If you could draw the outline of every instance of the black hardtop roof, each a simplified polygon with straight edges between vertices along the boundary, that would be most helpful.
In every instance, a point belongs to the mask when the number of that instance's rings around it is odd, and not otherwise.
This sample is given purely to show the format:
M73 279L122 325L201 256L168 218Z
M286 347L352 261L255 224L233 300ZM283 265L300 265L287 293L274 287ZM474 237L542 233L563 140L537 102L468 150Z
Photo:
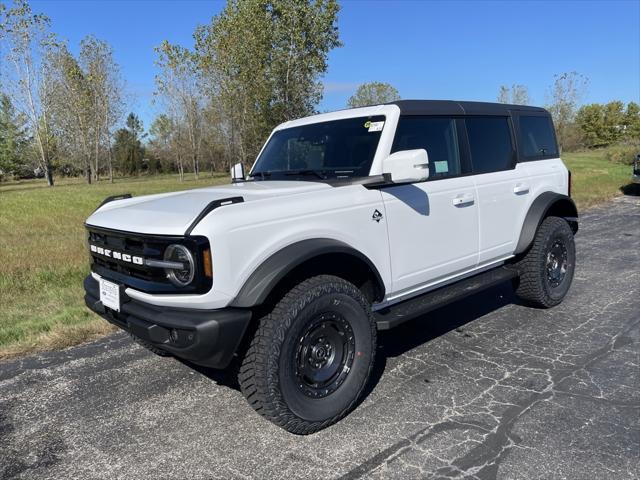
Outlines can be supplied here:
M388 103L399 106L402 115L495 115L508 116L514 111L542 114L549 114L544 108L528 106L497 103L485 102L441 100L400 100Z

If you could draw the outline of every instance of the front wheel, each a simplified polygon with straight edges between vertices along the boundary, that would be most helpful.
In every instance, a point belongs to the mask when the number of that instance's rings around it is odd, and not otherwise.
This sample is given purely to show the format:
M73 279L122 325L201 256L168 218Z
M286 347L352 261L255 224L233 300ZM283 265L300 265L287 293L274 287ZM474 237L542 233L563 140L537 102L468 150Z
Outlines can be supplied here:
M353 284L335 276L321 275L302 282L286 294L269 315L262 318L241 365L239 379L242 392L252 407L264 417L292 433L309 434L335 423L352 409L366 386L374 362L376 343L376 329L367 300Z
M521 298L532 305L544 308L552 307L562 302L570 287L574 275L576 254L573 233L569 225L564 219L557 217L546 217L539 227L531 247L524 257L517 265L520 277L516 293Z

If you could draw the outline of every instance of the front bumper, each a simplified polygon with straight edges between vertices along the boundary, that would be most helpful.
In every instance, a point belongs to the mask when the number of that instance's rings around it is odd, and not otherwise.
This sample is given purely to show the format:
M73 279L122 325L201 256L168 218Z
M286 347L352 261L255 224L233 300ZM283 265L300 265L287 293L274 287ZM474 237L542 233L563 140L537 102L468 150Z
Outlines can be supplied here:
M107 308L99 300L99 282L90 275L84 279L85 303L90 309L108 321L160 349L169 352L177 357L208 367L221 368L228 366L243 337L251 318L251 311L247 309L228 308L213 310L199 310L159 307L124 296L120 313Z

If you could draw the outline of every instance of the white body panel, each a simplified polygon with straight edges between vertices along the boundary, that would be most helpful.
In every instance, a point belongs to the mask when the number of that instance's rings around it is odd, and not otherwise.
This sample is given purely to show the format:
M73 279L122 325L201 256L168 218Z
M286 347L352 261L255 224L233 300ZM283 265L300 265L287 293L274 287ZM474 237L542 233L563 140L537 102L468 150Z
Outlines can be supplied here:
M473 176L477 190L480 216L479 221L480 230L479 235L479 262L484 263L510 255L514 250L518 241L521 226L528 209L532 196L527 170L524 163L518 163L515 169L482 174Z
M100 208L86 220L87 225L146 234L183 235L208 202L241 195L245 202L219 207L197 224L192 234L206 236L211 244L213 267L213 288L203 295L149 294L128 288L126 292L130 297L156 305L208 309L224 308L233 300L251 274L272 255L287 246L303 240L322 238L338 240L365 255L377 269L384 283L386 295L381 305L392 303L499 263L513 255L525 216L532 202L545 190L565 194L568 188L567 171L560 158L518 164L514 170L487 174L435 180L380 189L368 189L360 185L333 186L318 181L255 181L189 191L139 197L111 202ZM372 115L385 115L385 123L369 175L381 175L384 159L389 156L400 111L394 104L329 113L285 123L275 130L308 123ZM372 218L375 209L383 213L380 222Z
M473 180L470 176L405 185L384 189L383 194L389 232L390 254L392 261L392 295L396 296L420 286L475 267L477 263L478 245L478 208L475 200L476 194ZM464 203L457 203L455 199L464 199Z

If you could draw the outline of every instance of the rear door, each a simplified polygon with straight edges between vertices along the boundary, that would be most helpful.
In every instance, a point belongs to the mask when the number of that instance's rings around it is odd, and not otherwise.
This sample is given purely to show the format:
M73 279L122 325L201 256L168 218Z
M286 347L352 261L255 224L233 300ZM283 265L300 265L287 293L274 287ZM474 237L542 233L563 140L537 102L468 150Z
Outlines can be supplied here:
M478 265L483 266L505 258L512 254L518 241L520 227L530 201L531 191L527 170L524 165L516 162L516 149L510 117L490 116L472 116L465 119L469 147L478 197L479 219L479 248Z
M464 131L464 121L451 117L408 116L400 118L391 152L424 148L429 156L429 180L413 184L394 186L382 189L388 226L393 288L389 300L418 291L460 273L474 268L477 262L478 244L478 209L475 185L470 174L470 163L466 149L462 148L459 133Z

